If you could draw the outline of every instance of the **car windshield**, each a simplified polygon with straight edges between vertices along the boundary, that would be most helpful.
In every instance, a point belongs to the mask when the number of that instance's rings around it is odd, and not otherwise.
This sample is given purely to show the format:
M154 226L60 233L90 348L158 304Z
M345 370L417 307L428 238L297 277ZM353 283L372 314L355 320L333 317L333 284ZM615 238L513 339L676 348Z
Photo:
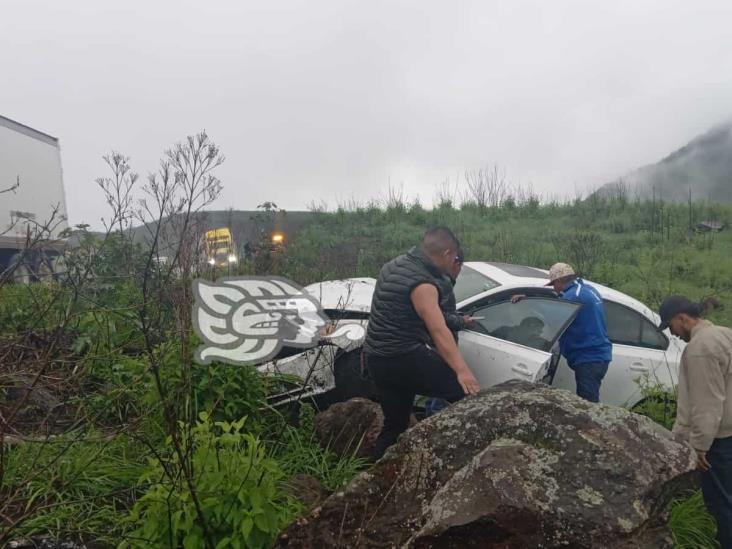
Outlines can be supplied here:
M488 290L498 287L500 284L490 278L467 266L463 266L457 280L454 290L455 298L458 303Z
M516 303L505 301L489 305L474 312L473 316L477 318L476 324L472 329L474 331L544 351L549 351L553 344L573 318L576 310L581 306L577 303L555 299L537 298L526 298Z

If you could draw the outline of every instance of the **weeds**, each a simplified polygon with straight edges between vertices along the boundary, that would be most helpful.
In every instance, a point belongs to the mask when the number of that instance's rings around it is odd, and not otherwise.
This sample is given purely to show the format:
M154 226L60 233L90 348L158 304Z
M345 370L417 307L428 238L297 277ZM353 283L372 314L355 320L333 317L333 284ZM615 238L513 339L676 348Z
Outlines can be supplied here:
M707 512L700 491L696 491L686 497L674 501L671 506L669 525L673 534L675 546L679 549L711 549L719 546L716 540L716 526L713 518Z

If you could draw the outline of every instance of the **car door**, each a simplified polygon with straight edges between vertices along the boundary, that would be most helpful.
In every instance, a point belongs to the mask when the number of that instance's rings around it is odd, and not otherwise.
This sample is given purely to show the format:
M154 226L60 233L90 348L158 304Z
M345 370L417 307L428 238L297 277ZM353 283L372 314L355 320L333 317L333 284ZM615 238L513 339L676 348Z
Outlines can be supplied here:
M613 357L601 386L600 401L606 404L618 406L632 406L642 398L640 380L646 377L651 384L669 378L667 370L670 366L666 351L669 345L668 339L657 331L654 325L636 310L606 299L604 303L608 335L613 345ZM562 357L552 385L572 391L576 390L574 372L568 367L566 360Z
M488 387L514 378L532 382L542 381L552 365L552 348L557 340L575 317L579 309L579 304L548 298L536 298L528 297L514 304L507 300L481 306L469 311L477 319L474 326L461 332L459 342L461 352L482 387Z

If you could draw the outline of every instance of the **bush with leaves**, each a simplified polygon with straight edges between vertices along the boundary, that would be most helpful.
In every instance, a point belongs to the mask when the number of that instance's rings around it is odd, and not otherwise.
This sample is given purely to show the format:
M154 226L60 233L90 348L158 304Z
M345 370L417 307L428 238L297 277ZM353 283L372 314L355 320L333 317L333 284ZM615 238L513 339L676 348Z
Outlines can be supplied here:
M134 506L128 520L134 525L134 529L119 547L182 547L188 549L208 547L256 548L270 546L280 530L296 516L298 505L280 489L283 473L277 462L268 456L264 446L254 435L243 431L246 418L233 422L212 422L207 413L201 413L198 422L187 433L184 445L192 450L191 467L196 480L195 495L179 473L181 466L175 453L164 459L160 457L150 461L148 469L140 479L147 489Z

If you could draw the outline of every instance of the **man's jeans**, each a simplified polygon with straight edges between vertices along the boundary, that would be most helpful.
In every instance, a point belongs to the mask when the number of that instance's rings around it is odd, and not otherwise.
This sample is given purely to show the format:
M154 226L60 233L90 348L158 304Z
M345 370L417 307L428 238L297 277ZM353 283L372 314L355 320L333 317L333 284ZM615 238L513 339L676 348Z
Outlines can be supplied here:
M454 372L440 356L437 352L423 346L407 354L392 357L366 356L366 363L380 395L380 402L384 415L384 425L376 441L373 457L378 460L388 447L395 443L399 435L407 429L414 399L416 394L442 398L452 403L465 396Z
M576 388L577 395L591 402L599 402L600 387L601 383L607 372L609 364L608 362L600 362L596 363L577 364L569 367L575 372Z
M444 409L450 404L445 399L439 398L430 397L426 399L425 408L425 417L429 417L438 413Z
M710 449L705 455L711 467L709 471L702 473L702 492L706 507L717 523L717 537L722 549L732 549L732 436L721 439L715 439Z

